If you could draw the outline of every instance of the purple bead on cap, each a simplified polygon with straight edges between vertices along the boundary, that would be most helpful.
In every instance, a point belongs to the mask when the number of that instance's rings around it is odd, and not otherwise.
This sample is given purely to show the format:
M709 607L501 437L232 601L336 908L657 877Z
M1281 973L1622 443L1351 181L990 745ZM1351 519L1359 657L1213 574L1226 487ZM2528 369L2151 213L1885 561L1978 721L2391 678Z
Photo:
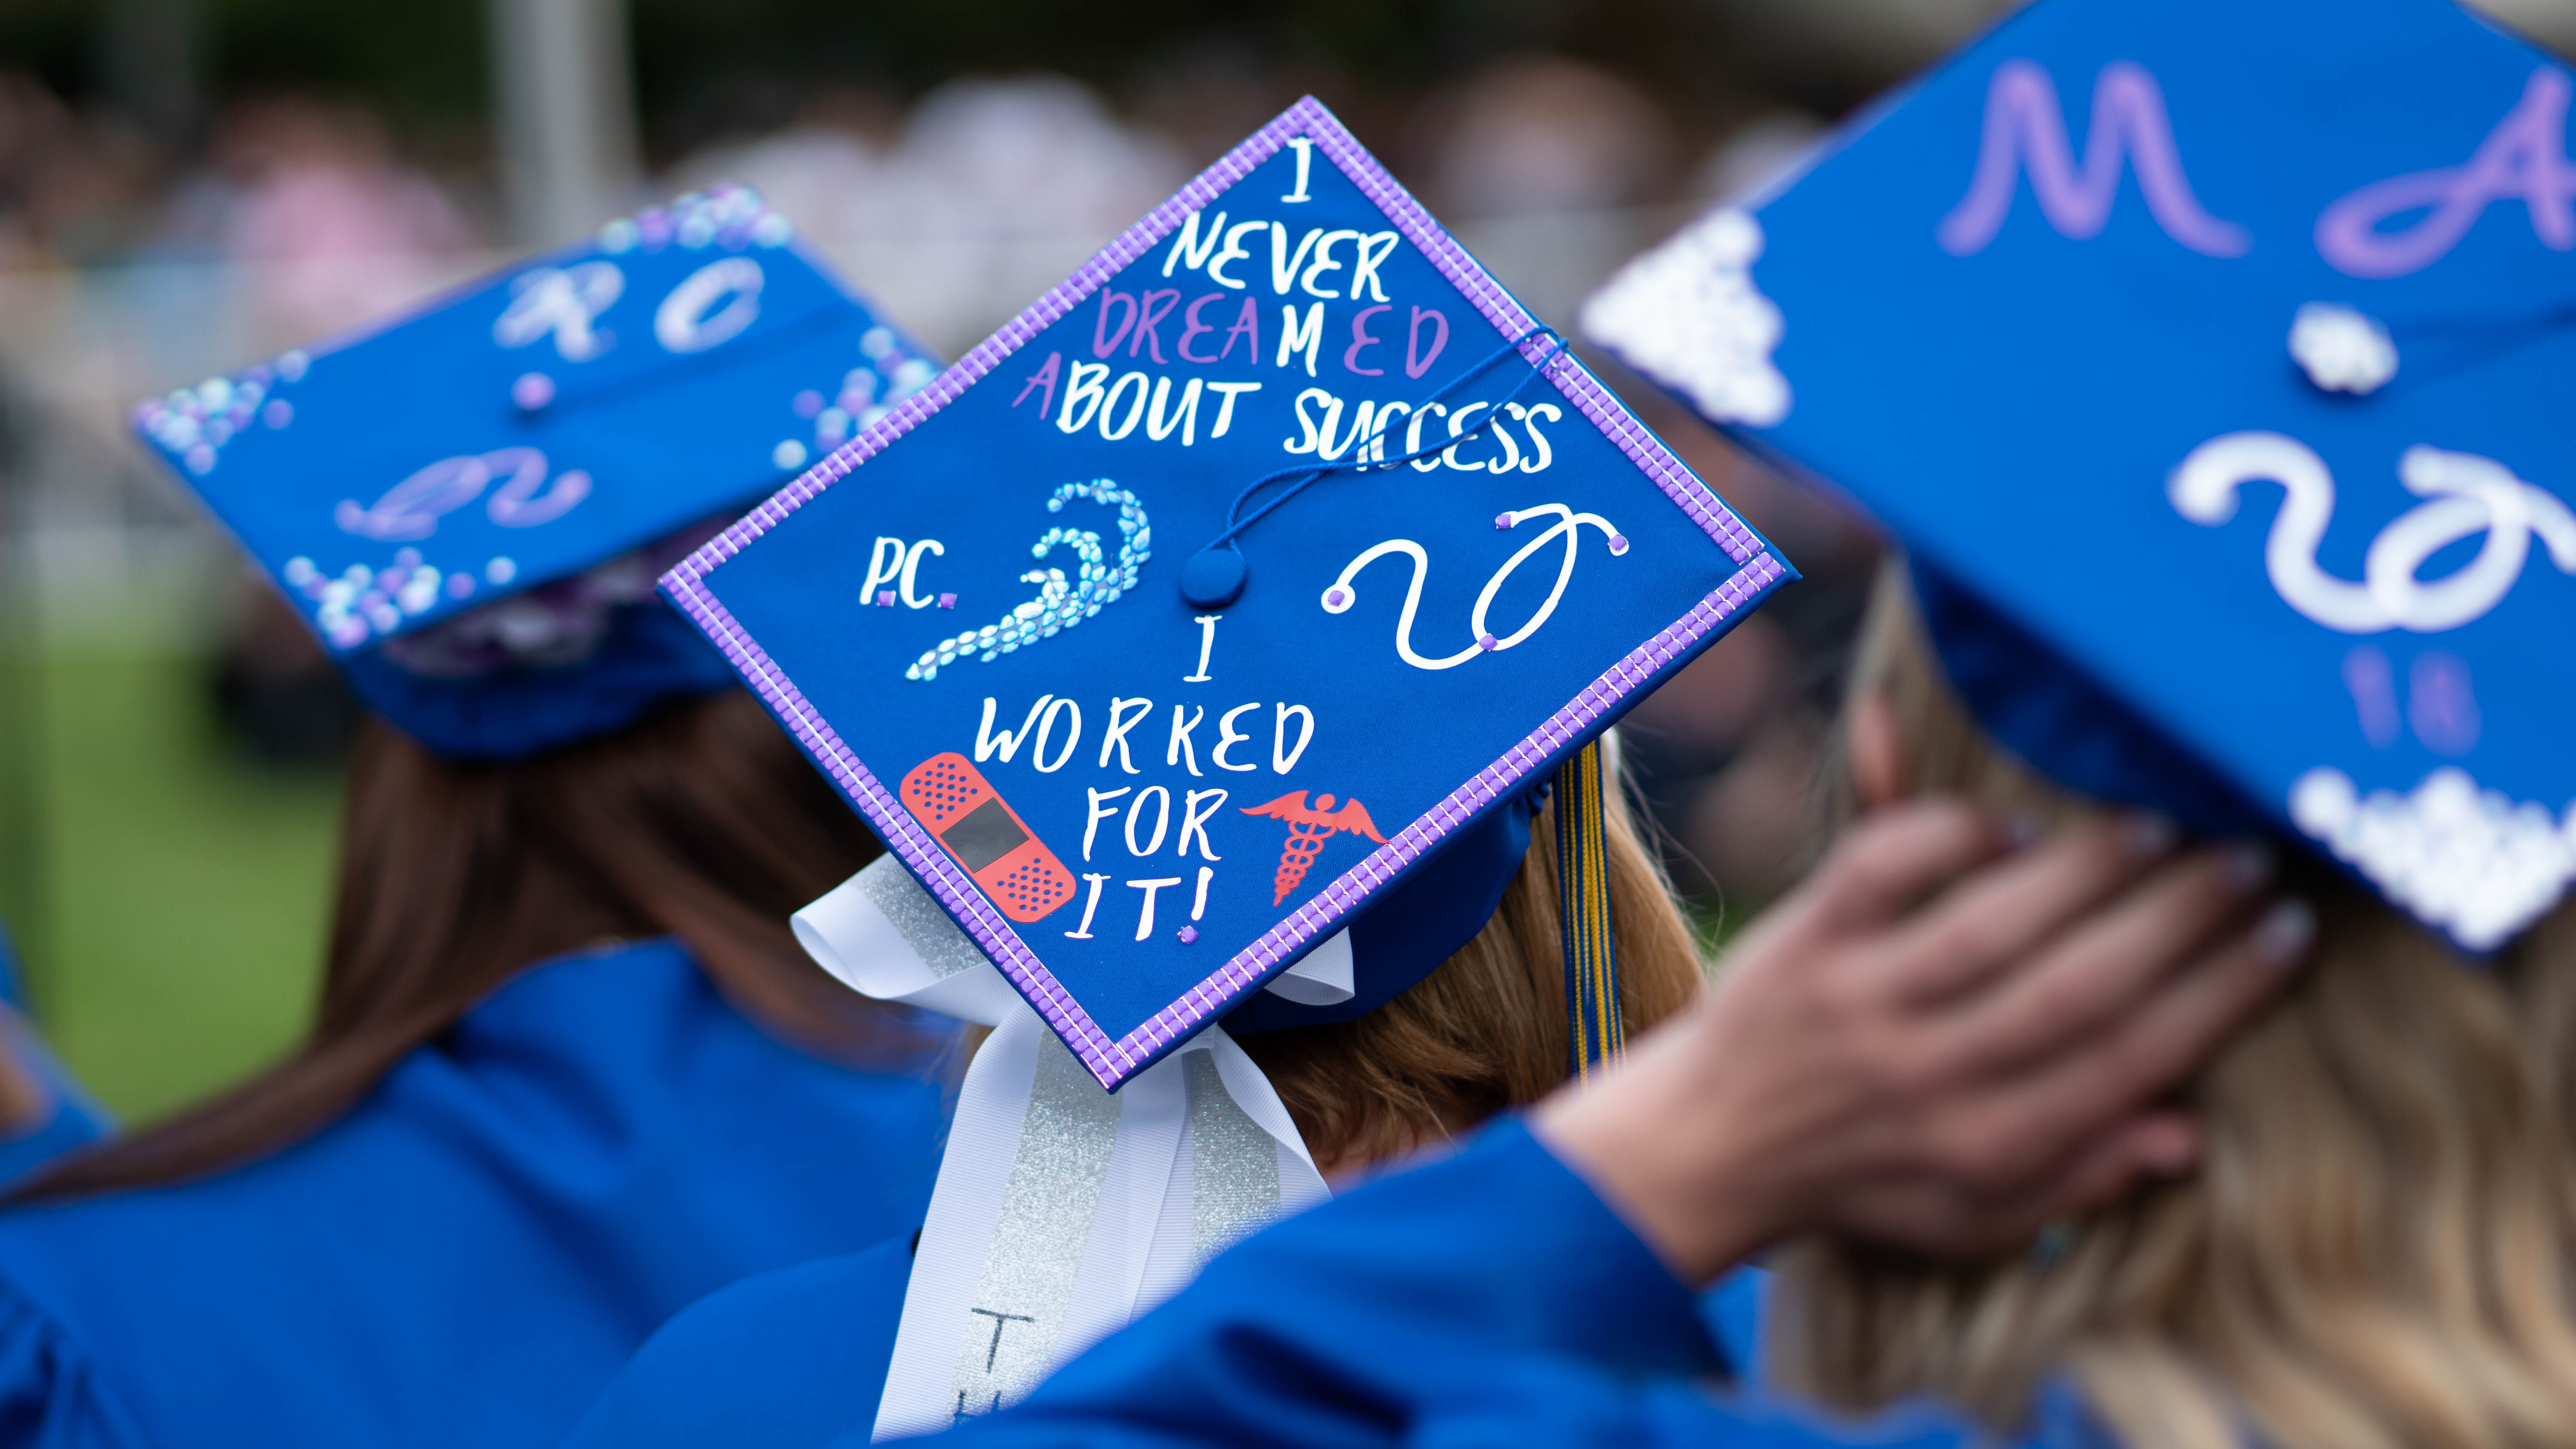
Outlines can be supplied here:
M557 391L555 382L545 373L532 371L521 375L512 384L510 394L512 402L523 411L537 411L547 406L555 399Z

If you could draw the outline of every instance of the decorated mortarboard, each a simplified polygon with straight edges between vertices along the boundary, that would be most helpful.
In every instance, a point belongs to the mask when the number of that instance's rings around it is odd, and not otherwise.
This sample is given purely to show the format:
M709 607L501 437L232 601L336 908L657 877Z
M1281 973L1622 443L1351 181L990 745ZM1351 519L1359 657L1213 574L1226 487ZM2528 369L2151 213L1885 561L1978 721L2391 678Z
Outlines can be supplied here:
M590 242L514 267L389 323L137 405L134 428L261 562L371 705L446 754L510 757L617 725L663 694L731 685L731 673L652 598L651 579L686 548L654 556L685 528L723 522L885 413L937 369L798 248L791 224L744 187L722 186L605 226Z
M2576 172L2566 157L2570 75L2559 62L2442 0L2041 0L1836 138L1806 174L1756 208L1719 210L1630 267L1586 307L1588 332L1750 443L1849 490L1909 548L1943 663L1996 736L2063 783L2224 829L2273 822L2306 839L2465 947L2492 949L2550 908L2576 873L2576 676L2560 665L2576 602L2576 425L2560 396L2576 365Z
M889 844L893 856L799 918L816 956L861 989L1001 1024L971 1070L919 1258L880 1430L920 1431L1016 1394L1064 1349L1125 1315L1226 1233L1322 1187L1275 1094L1216 1022L1249 1029L1356 1014L1422 977L1481 929L1522 860L1538 790L1633 703L1793 573L1311 99L1263 128L891 415L676 568L663 583ZM1106 1218L1128 1218L1128 1255L1083 1256ZM1199 1160L1220 1145L1254 1167Z

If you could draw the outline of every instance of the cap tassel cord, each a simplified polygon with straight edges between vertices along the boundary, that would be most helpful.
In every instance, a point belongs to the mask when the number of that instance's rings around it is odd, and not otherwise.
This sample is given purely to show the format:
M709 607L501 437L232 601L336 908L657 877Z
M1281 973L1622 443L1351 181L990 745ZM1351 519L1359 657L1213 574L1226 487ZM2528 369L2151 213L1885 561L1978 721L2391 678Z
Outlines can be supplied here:
M1587 1078L1593 1068L1617 1059L1624 1047L1609 896L1604 827L1605 787L1600 743L1596 738L1559 766L1555 787L1561 923L1568 1014L1571 1074L1579 1080Z
M1550 327L1535 325L1467 368L1407 413L1412 416L1443 402L1487 370L1536 339L1545 337L1551 341L1513 391L1488 411L1486 420L1452 437L1389 459L1371 459L1371 449L1381 450L1392 423L1383 423L1368 436L1351 444L1348 462L1293 466L1267 474L1241 489L1227 510L1228 527L1186 562L1181 581L1183 596L1194 608L1223 608L1239 597L1249 572L1243 564L1239 539L1250 527L1319 480L1337 473L1395 469L1479 436L1565 353L1566 341ZM1243 509L1262 489L1289 479L1287 487L1245 516Z

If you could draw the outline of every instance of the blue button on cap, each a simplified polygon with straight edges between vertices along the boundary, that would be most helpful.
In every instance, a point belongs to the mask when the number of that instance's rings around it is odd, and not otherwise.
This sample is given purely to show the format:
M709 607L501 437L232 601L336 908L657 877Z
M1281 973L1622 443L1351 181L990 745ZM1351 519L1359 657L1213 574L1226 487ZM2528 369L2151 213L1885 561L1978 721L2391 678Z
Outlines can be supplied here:
M1233 603L1242 595L1249 571L1244 556L1230 548L1210 548L1193 555L1183 567L1179 588L1184 600L1196 609L1220 609Z

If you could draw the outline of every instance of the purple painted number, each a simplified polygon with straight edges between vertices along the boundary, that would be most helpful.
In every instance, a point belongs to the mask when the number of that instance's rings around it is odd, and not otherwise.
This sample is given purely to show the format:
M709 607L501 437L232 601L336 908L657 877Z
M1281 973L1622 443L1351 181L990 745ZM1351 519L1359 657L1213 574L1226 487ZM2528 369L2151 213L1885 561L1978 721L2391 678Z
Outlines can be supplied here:
M2409 718L2418 739L2434 753L2449 756L2465 755L2476 746L2483 722L2472 690L2467 663L2452 653L2434 650L2417 657L2410 670Z
M2570 101L2570 82L2562 72L2545 67L2531 76L2522 99L2464 165L2416 172L2369 184L2336 201L2321 214L2316 228L2316 245L2327 262L2351 276L2374 279L2402 277L2426 268L2453 250L2494 201L2522 199L2537 237L2552 251L2576 249L2575 168L2571 166L2563 143ZM2419 211L2427 213L2412 225L2393 232L2380 229L2389 219Z
M2436 754L2455 757L2471 752L2482 733L2482 720L2466 662L2448 651L2432 650L2416 657L2410 667L2408 696L2402 722L2391 660L2378 646L2365 644L2350 650L2343 663L2343 679L2354 700L2362 733L2373 747L2383 749L2396 745L2409 724L2419 743Z
M2373 747L2385 749L2395 744L2401 735L2402 723L2396 696L2393 671L2385 653L2378 646L2365 644L2350 650L2343 663L2343 678L2354 700L2362 733Z
M2252 244L2245 228L2213 217L2199 204L2182 166L2160 88L2150 72L2131 62L2115 62L2103 68L2096 82L2086 152L2078 168L2058 95L2049 74L2032 60L2014 59L1999 66L1990 84L1978 163L1967 195L1939 225L1935 237L1946 252L1964 257L1983 251L1998 235L2013 206L2018 178L2026 171L2043 214L2061 235L2082 241L2101 234L2114 207L2125 162L2132 167L2156 223L2176 242L2203 255L2228 259L2244 255Z

